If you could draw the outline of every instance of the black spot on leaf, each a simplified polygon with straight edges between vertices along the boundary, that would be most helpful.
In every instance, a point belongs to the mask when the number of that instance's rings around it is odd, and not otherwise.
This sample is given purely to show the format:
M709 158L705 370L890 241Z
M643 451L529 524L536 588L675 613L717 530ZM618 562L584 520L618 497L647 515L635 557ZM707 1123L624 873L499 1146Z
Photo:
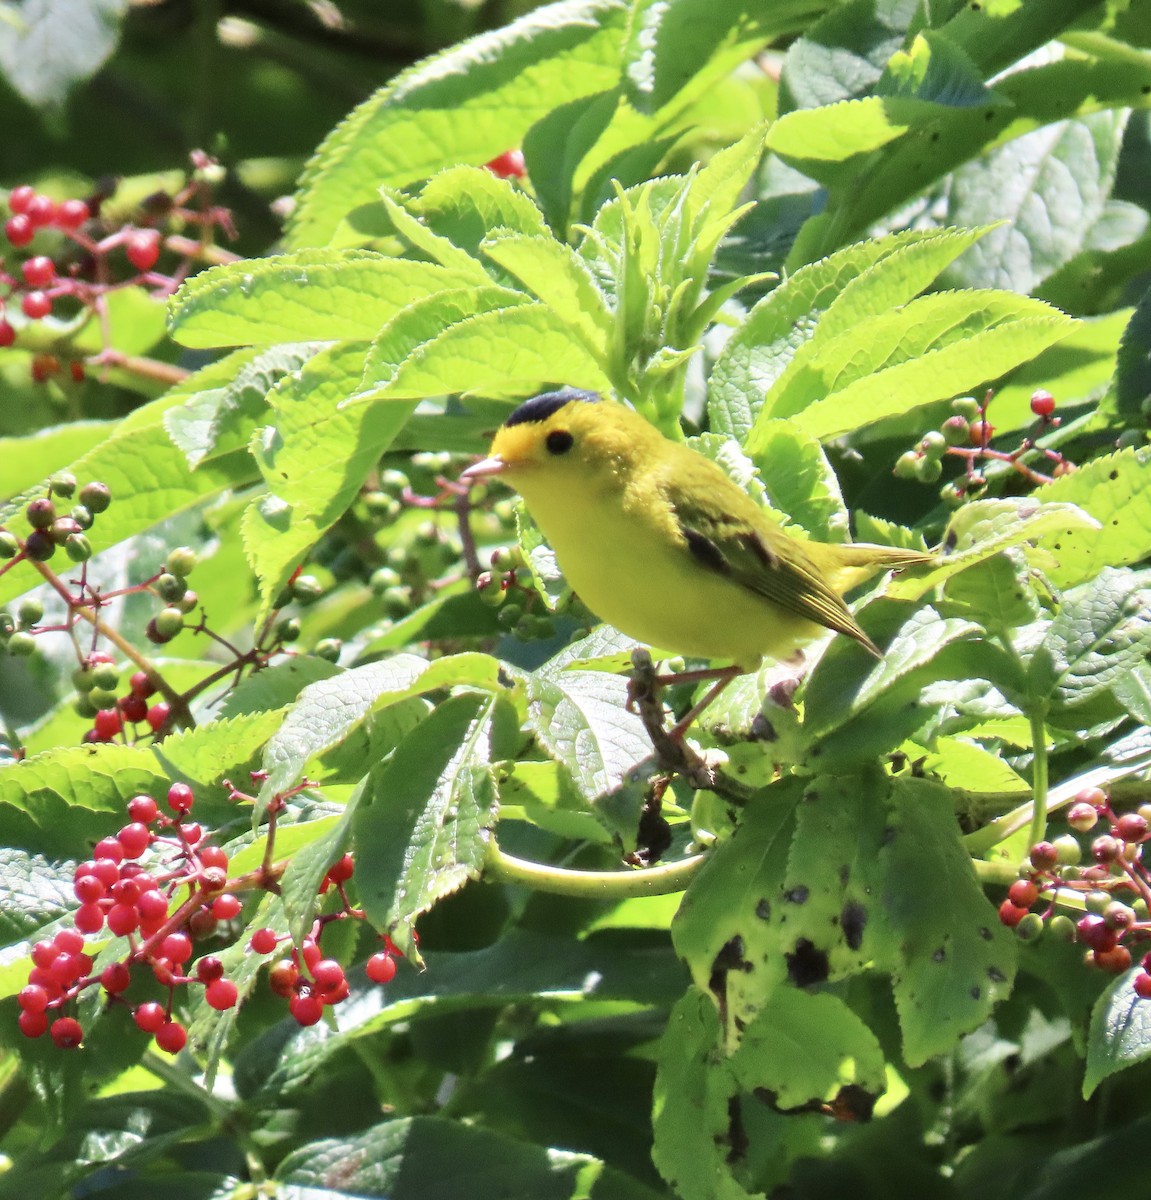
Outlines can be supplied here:
M858 951L861 945L868 918L867 909L856 901L847 901L842 910L840 920L845 940L849 948L854 951Z
M827 953L805 938L799 938L792 952L785 955L788 977L791 983L798 987L806 987L825 982L829 974L829 963Z

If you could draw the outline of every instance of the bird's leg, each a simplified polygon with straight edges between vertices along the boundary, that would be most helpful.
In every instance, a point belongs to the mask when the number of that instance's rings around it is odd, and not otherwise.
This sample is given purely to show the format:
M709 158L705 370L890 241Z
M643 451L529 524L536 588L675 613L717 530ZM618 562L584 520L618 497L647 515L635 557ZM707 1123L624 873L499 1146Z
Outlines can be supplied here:
M729 667L688 672L672 677L678 682L701 682L707 679L715 679L714 683L702 699L695 704L676 724L669 732L669 737L674 741L679 741L697 718L719 696L732 680L745 672L741 667L734 665Z
M639 712L650 732L656 723L663 734L663 708L659 698L662 688L670 684L695 683L715 681L714 685L696 705L664 735L671 743L680 743L686 731L694 721L718 696L731 680L744 673L740 666L701 669L663 675L657 673L647 650L637 650L632 653L633 672L629 681L627 708Z

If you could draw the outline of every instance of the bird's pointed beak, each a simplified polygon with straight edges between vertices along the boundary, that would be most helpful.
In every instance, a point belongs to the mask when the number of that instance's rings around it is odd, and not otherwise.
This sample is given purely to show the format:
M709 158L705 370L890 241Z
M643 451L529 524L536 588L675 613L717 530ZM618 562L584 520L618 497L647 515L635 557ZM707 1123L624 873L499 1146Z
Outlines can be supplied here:
M510 464L500 456L496 455L479 461L472 465L462 472L459 478L461 482L471 484L485 478L501 474L507 470Z

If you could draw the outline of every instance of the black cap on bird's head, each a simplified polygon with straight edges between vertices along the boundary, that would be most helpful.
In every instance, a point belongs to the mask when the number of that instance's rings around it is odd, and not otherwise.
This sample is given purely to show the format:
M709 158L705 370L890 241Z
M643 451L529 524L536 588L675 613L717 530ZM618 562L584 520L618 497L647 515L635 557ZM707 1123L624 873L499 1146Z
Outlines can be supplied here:
M513 411L503 424L505 428L527 423L538 423L546 420L564 406L574 401L590 403L599 403L603 399L597 393L571 388L564 388L559 390L540 394L524 402Z

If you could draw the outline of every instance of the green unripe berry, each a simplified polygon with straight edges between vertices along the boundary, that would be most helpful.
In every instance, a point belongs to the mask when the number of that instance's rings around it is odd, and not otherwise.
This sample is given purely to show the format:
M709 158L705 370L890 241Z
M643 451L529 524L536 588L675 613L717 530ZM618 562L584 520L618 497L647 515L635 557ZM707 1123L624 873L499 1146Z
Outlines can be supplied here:
M451 452L441 451L443 452L423 452L413 455L412 460L413 465L424 469L434 474L438 474L447 470L451 463Z
M1052 843L1056 850L1057 862L1064 866L1073 866L1078 864L1082 857L1082 849L1077 839L1069 834L1065 834L1056 838Z
M516 509L515 501L508 499L501 499L493 505L492 512L501 525L509 527L514 526Z
M87 694L87 700L98 710L106 710L115 708L118 697L116 690L94 687Z
M947 440L941 432L931 431L923 436L919 445L920 449L925 456L931 459L937 459L941 457L947 448Z
M1049 933L1067 943L1074 943L1077 938L1076 923L1066 914L1061 913L1053 916L1049 922Z
M306 605L316 602L323 594L323 588L320 582L314 575L300 575L291 583L290 587L295 600L302 605Z
M187 584L183 578L170 572L165 572L158 576L154 585L156 591L160 598L169 604L173 604L180 600L187 590Z
M69 516L74 520L81 530L86 530L90 528L94 522L94 518L91 512L86 506L80 505L76 505L71 510Z
M384 523L394 520L402 510L402 506L399 500L383 491L373 491L364 494L362 498L369 517L380 523Z
M485 572L478 577L477 584L481 600L486 604L495 607L502 605L506 598L507 594L504 588L502 579Z
M524 559L519 547L503 547L493 552L490 559L493 570L503 573L511 573L524 564Z
M509 631L516 627L523 615L523 608L519 603L509 602L503 605L498 613L497 620L500 627Z
M406 488L410 486L409 477L404 472L397 469L389 469L382 472L379 480L381 489L397 497L401 496Z
M968 440L969 421L961 415L955 414L945 420L942 427L942 435L948 445L953 446L965 445Z
M83 666L75 669L71 677L73 685L79 693L88 693L95 685L95 671L93 667Z
M1044 923L1042 917L1036 913L1027 913L1018 923L1015 927L1015 934L1022 941L1033 941L1039 938L1044 930Z
M94 686L107 690L114 690L118 687L120 679L120 670L112 663L100 663L95 667L93 672Z
M936 481L942 476L942 463L937 459L922 457L917 464L917 477L923 482L931 483Z
M1086 911L1097 915L1103 915L1112 902L1110 894L1104 891L1094 891L1087 894L1084 901Z
M165 564L166 571L183 579L192 573L198 562L198 557L195 551L189 547L180 547L173 550L168 554Z
M951 407L954 413L969 422L977 418L981 410L979 402L972 397L963 397L952 400Z
M80 504L87 508L92 514L97 515L107 510L112 500L110 489L103 483L94 481L87 484L81 489L78 497Z
M275 629L275 637L281 642L288 643L295 642L300 637L301 629L299 621L294 618L286 618L278 623Z
M72 562L81 563L88 561L91 557L93 552L91 544L85 535L81 533L69 535L64 544L64 551Z
M159 612L154 619L157 633L166 640L173 638L182 630L184 623L184 614L176 607L166 607Z
M919 480L919 467L922 457L914 451L907 451L900 455L894 466L894 473L897 478L908 480Z
M0 559L12 559L19 551L19 543L17 538L9 532L5 530L0 530Z
M401 586L393 586L384 590L380 597L384 609L388 616L394 619L407 614L412 609L412 594L409 588Z
M10 613L6 611L0 611L0 638L7 639L16 631L16 624Z
M92 703L87 693L82 692L74 700L72 706L74 712L82 718L89 719L93 717L98 710L96 706Z
M33 529L40 530L46 530L51 527L57 516L55 507L51 500L45 497L31 501L26 507L25 512L26 519Z
M381 596L390 589L398 587L403 583L400 574L392 568L384 566L377 569L370 577L369 586L376 595Z
M36 625L44 618L44 605L38 600L29 598L23 601L18 610L18 622L21 627L26 628Z
M20 657L27 657L33 654L36 648L35 637L31 634L23 631L19 631L12 634L8 640L6 648L9 654Z
M52 477L49 482L49 489L52 495L65 499L69 499L74 495L77 485L77 481L74 475L68 472L60 472Z
M425 521L418 526L414 535L414 541L425 546L433 546L438 544L441 539L440 529L434 521Z
M317 656L333 663L338 662L342 649L342 643L340 639L334 638L326 638L317 643L312 652Z
M198 594L189 588L180 599L172 605L184 614L189 614L196 608L199 603Z

